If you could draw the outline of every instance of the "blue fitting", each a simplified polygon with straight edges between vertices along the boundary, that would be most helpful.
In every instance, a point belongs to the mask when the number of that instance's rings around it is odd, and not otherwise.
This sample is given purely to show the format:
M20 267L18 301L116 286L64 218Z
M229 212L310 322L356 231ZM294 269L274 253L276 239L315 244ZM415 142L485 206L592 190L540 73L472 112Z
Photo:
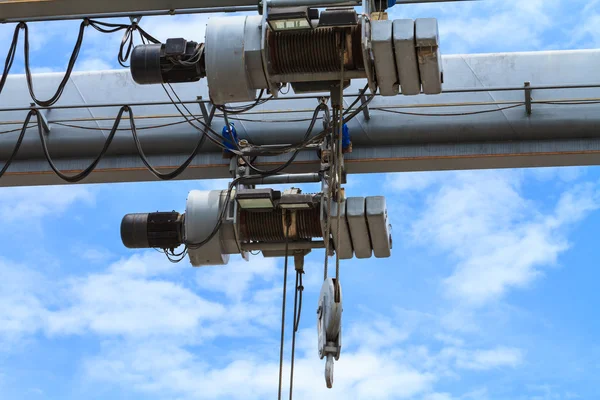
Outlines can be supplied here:
M388 0L388 8L391 8L396 5L396 1L398 0Z
M343 124L342 135L342 148L344 151L349 149L352 143L351 140L351 136L347 124Z
M230 129L226 126L223 127L222 134L223 139L224 137L223 143L229 150L226 150L227 153L230 153L230 150L234 150L236 149L234 143L238 143L238 138L234 123L230 123Z

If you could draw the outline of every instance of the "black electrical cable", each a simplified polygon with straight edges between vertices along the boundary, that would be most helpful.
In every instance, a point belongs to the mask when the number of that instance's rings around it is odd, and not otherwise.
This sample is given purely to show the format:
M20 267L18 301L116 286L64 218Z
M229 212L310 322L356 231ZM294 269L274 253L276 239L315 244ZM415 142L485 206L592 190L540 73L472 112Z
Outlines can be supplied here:
M172 251L166 250L168 249L163 249L164 254L166 255L168 259L171 263L176 264L182 262L185 258L187 256L188 252L187 247L182 253L176 254Z
M241 156L244 161L248 166L252 170L263 176L275 175L281 172L290 166L295 160L299 154L301 147L294 152L290 159L283 164L271 170L263 170L258 168L254 166L252 162L245 157ZM309 138L313 130L319 114L322 111L328 114L329 112L328 107L324 104L320 103L315 109L312 117L311 122L304 136L303 141L307 141ZM233 138L233 136L226 112L223 113L223 114L227 128L228 126L229 136ZM235 142L236 147L239 145ZM242 151L238 147L238 150Z
M39 138L41 142L43 151L46 159L55 174L65 181L71 183L77 183L85 179L92 173L108 150L117 132L117 129L125 112L132 112L128 106L122 106L115 120L113 127L110 132L100 153L88 167L80 173L71 176L67 175L60 171L51 158L49 151L46 137L42 127L41 115L38 110L32 110L28 116L33 113L37 116ZM132 130L134 129L133 118L131 118Z
M139 138L135 124L135 118L131 108L127 106L123 106L119 111L112 128L99 154L86 169L77 174L70 176L60 171L52 159L48 146L46 135L43 130L42 117L38 110L34 109L29 112L21 129L21 133L18 138L14 149L11 155L6 162L2 169L0 177L4 174L11 164L18 152L31 119L34 114L37 118L38 132L44 155L51 168L60 178L69 183L77 183L87 178L95 169L108 150L118 130L119 125L125 112L129 113L130 129L140 158L149 171L162 180L170 180L174 179L183 173L189 166L198 153L205 141L206 136L202 135L199 139L192 153L183 164L171 173L163 174L158 171L151 165L144 152Z
M123 30L125 31L120 45L117 59L120 65L125 68L129 68L129 66L125 64L129 59L134 47L134 33L137 31L142 39L142 41L147 40L152 43L158 44L161 42L149 34L139 26L138 22L134 21L130 24L119 24L107 23L94 20L89 20L89 24L98 31L104 33L115 33Z
M4 70L0 79L0 93L2 93L4 87L9 74L15 59L16 52L18 44L19 37L19 33L21 28L21 24L18 24L15 28L12 41L5 62Z
M513 105L491 109L478 111L457 113L420 113L406 112L389 109L380 108L376 108L376 110L384 112L396 114L413 116L434 117L453 117L468 116L499 112L520 107L522 107L526 103L522 103Z
M37 112L33 110L28 113L24 123L21 129L21 132L18 138L14 148L11 154L0 171L0 179L4 175L10 166L17 154L21 146L27 129L30 121L33 115Z
M188 249L196 250L202 247L211 241L218 233L221 227L227 211L229 207L222 207L221 213L217 222L213 230L209 236L205 239L199 243L187 242L185 243ZM228 204L231 198L231 195L234 187L238 184L240 180L247 177L240 177L233 180L230 184L227 193L226 197L223 204Z
M289 399L292 400L293 398L294 373L295 359L296 335L299 329L300 320L301 316L302 304L302 296L304 288L302 282L302 278L304 271L300 271L296 270L295 296L294 301L294 309L292 341L291 366L290 375L290 382Z
M273 98L273 96L268 97L270 98L262 99L265 89L262 89L259 94L257 98L252 104L244 106L240 106L229 108L225 107L225 105L214 105L218 110L224 113L232 114L233 115L237 114L241 114L249 111L260 105L264 104Z
M30 95L34 102L41 107L49 107L55 104L59 100L63 93L70 78L80 52L83 41L85 30L88 24L88 20L86 18L80 25L77 39L64 76L59 85L54 95L49 99L44 101L37 98L34 92L34 88L32 74L30 68L29 30L28 26L25 23L19 24L24 31L24 59L26 79Z
M234 143L230 140L221 136L210 127L207 122L205 122L194 116L190 111L185 104L183 104L174 89L169 83L169 86L173 93L179 102L179 105L169 92L164 84L161 85L163 89L178 112L186 121L190 125L196 129L206 134L208 139L213 143L224 150L234 152L232 153L238 154L237 150L233 150L228 148L221 140L223 140L228 143L229 143L234 147ZM181 104L188 113L191 118L191 120L179 107L180 103ZM199 123L204 129L200 128L191 121L193 120ZM216 138L212 137L209 133L210 133L218 137Z
M369 88L369 87L368 83L359 93L359 94L352 104L348 107L344 113L344 116L346 116L351 110L361 99Z
M79 125L72 124L61 122L48 122L52 125L57 125L70 128L86 130L100 131L104 131L110 129L106 127L95 127ZM164 128L184 124L187 122L185 121L179 121L177 122L167 123L159 125L145 126L141 127L137 127L138 131ZM129 128L119 128L118 131L129 131ZM0 132L0 134L5 133L9 133L7 132Z
M137 151L140 158L149 171L156 177L161 180L171 180L176 178L186 170L198 154L205 142L207 137L205 134L201 134L195 147L191 154L180 167L169 173L164 174L155 169L150 163L143 149L137 133L133 111L128 108L130 119L130 125L132 134Z
M278 396L278 400L282 400L283 369L284 354L285 334L285 321L286 309L287 287L287 282L289 258L288 252L289 246L289 234L291 222L289 215L286 210L285 220L286 224L285 249L284 276L283 285L282 313L281 324L280 354L279 367L279 377Z

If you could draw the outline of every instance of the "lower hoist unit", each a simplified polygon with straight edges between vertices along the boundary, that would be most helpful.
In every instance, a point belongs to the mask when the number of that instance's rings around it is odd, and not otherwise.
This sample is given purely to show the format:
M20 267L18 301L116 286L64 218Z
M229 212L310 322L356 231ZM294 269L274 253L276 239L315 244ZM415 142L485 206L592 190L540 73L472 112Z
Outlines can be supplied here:
M265 257L293 257L302 264L304 256L316 249L328 248L329 256L334 254L341 259L377 257L382 258L391 256L392 244L385 199L381 197L352 197L339 202L331 202L327 192L307 194L293 188L282 192L270 189L249 188L239 183L227 190L205 191L193 191L188 195L186 213L164 212L126 215L122 221L121 234L124 245L131 249L152 248L160 249L172 257L182 256L179 261L187 254L192 265L198 267L227 264L231 254L239 254L248 261L250 252L262 252ZM331 388L333 383L333 361L339 359L341 350L341 337L342 297L338 271L336 278L325 278L318 305L319 356L326 359L326 385ZM272 182L289 180L292 175L282 175L262 179ZM186 250L179 253L174 252L183 244Z

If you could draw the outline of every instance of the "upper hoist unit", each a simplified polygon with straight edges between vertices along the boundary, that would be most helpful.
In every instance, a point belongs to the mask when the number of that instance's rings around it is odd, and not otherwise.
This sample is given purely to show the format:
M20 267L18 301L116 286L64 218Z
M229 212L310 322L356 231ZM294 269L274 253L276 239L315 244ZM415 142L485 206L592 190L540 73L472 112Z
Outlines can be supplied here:
M273 5L294 3L262 1L261 15L211 18L207 26L205 44L171 38L164 44L151 44L136 47L132 53L131 70L134 80L140 84L154 84L194 82L207 77L211 102L222 111L226 126L223 131L224 142L231 156L230 171L234 180L226 190L190 192L184 215L174 212L126 215L120 228L123 242L128 248L158 248L179 261L188 255L193 266L226 265L231 254L239 254L246 260L251 252L261 251L265 257L286 257L293 257L297 273L304 274L304 257L314 249L326 249L325 272L317 313L320 358L326 360L325 376L328 388L333 386L333 362L339 359L342 345L342 297L339 260L390 257L393 246L385 197L347 197L342 187L345 182L344 153L351 151L349 134L345 122L350 109L344 112L343 91L353 79L366 79L372 96L376 93L385 96L441 93L443 80L437 21L433 19L401 20L389 21L385 12L370 1L363 1L363 13L358 15L354 8L273 7ZM291 85L296 93L329 93L329 98L321 97L304 141L298 145L258 146L237 135L227 119L226 104L241 102L259 102L257 95L266 91L274 98L287 83ZM293 162L298 151L308 149L317 152L321 161L319 170L309 174L284 174L285 168ZM266 172L252 165L254 158L291 153L295 154L286 165ZM261 187L278 184L291 184L321 182L321 192L307 194L296 188L280 191ZM336 255L336 277L330 278L328 272L329 257ZM312 133L319 114L323 114L323 130L317 134ZM185 250L176 255L175 250L183 245ZM316 7L329 6L326 1Z

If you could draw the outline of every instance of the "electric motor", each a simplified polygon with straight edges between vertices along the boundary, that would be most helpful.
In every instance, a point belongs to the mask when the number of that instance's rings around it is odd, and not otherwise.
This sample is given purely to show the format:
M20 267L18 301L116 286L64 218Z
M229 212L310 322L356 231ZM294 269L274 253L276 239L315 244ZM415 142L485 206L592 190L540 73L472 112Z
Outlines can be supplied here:
M128 248L133 249L151 248L172 249L179 247L182 243L182 229L183 221L181 215L176 212L156 212L158 213L128 214L123 218L121 226L121 236L123 244Z
M203 60L204 56L204 46L195 42L189 42L184 39L179 38L177 39L168 39L165 44L148 44L135 47L131 56L131 73L135 83L142 84L179 83L193 82L198 81L205 76L204 64Z

